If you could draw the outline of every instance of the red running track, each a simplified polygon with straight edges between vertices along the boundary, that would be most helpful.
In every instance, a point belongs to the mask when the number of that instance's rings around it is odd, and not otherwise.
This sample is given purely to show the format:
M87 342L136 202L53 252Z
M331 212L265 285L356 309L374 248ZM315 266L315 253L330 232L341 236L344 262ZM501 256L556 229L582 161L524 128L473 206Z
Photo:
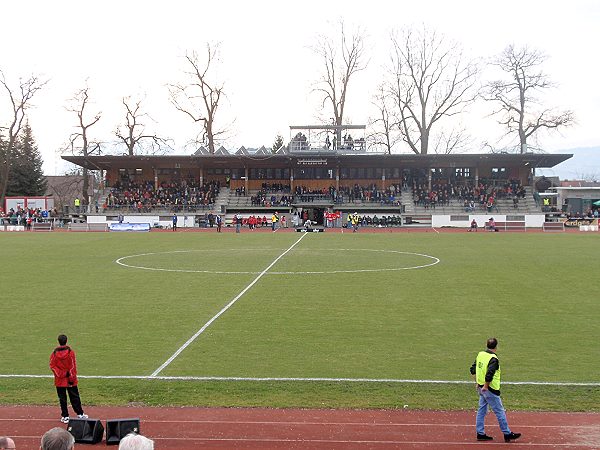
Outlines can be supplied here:
M482 443L475 440L474 412L462 411L455 412L391 410L347 410L194 408L88 407L86 411L90 416L100 420L139 417L141 433L155 440L155 449L396 449L416 449L507 448L512 447L550 449L600 449L600 414L574 413L508 412L509 423L513 431L524 433L521 439L505 445L493 413L486 418L486 432L494 437L494 441ZM17 406L13 407L0 407L0 434L13 437L19 450L38 449L41 435L50 428L65 425L60 423L58 407ZM91 446L82 444L75 447L81 449Z

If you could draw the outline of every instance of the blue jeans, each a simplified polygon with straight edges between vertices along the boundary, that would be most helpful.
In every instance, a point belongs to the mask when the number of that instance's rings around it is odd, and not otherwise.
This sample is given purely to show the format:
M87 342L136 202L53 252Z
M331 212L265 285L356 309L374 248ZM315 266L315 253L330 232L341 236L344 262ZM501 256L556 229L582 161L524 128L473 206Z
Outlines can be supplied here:
M476 420L476 430L478 434L485 434L484 427L484 421L488 406L489 405L490 409L494 412L497 418L501 431L505 434L511 433L508 425L504 408L500 396L496 395L489 391L482 391L480 387L477 388L479 395L479 405Z

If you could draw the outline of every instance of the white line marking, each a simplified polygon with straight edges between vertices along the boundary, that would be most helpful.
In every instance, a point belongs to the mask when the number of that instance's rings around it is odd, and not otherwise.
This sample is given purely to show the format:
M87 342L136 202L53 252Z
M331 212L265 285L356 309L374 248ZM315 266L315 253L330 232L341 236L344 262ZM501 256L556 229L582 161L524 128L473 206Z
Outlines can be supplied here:
M209 376L183 376L133 375L78 375L78 378L87 379L126 379L180 381L221 381L278 382L352 382L375 383L419 384L473 384L473 381L459 380L438 380L416 379L389 379L355 378L297 377L231 377ZM502 384L509 385L529 385L579 387L600 387L600 382L556 382L534 381L503 381ZM53 375L15 374L0 374L0 378L53 378Z
M380 428L407 427L438 427L453 428L457 427L472 428L472 423L466 423L460 422L456 423L422 422L382 422L378 423L349 421L345 422L337 421L315 421L259 420L182 420L159 420L144 418L144 423L177 424L202 424L206 425L229 424L264 425L277 425L286 427L291 426L303 425L314 426L356 426ZM597 429L598 425L530 425L518 423L518 428L524 428L569 429L575 429L580 430L593 429ZM32 418L0 418L0 422L31 422ZM36 418L35 421L56 422L56 418ZM586 415L596 413L580 413ZM397 410L398 414L405 411Z
M270 268L274 266L277 262L297 245L307 234L302 234L302 236L280 255L266 268L245 288L232 300L205 324L189 339L166 361L157 369L151 374L151 377L155 377L170 364L173 360L202 334L209 326L232 306L240 298L264 276Z
M440 234L440 233L437 229L433 227L432 229L438 234Z
M200 437L163 437L149 436L156 441L183 441L206 442L234 442L241 443L245 442L260 443L301 443L308 444L312 443L327 444L353 444L390 445L416 445L435 448L441 446L481 446L482 442L460 441L437 441L385 440L343 440L337 439L279 438L242 438ZM570 448L597 448L596 444L568 443L544 443L522 442L512 442L509 447L546 447L557 448L561 447ZM39 436L21 435L12 435L12 437L20 439L35 439L39 441Z
M403 440L344 440L338 439L280 438L242 438L202 437L151 437L155 440L176 441L215 442L243 442L286 443L302 443L306 445L311 443L328 444L353 444L388 445L406 445L437 448L441 446L481 446L482 442L462 441L425 441ZM509 446L525 447L529 448L534 447L544 447L557 448L561 447L570 448L589 448L593 449L597 448L596 444L566 443L553 443L512 442Z
M350 249L346 248L330 249L321 249L321 251L343 251L366 252L372 252L393 253L401 255L413 255L431 259L433 262L421 265L393 268L360 269L344 270L314 271L278 272L270 272L265 275L300 275L323 274L356 273L383 272L419 269L430 267L439 263L440 259L430 255L411 252L407 252L392 250L370 249ZM115 262L124 267L144 270L170 272L189 273L226 274L257 274L260 272L252 271L225 271L203 270L179 269L156 268L125 263L124 260L131 258L156 255L160 254L187 253L197 252L202 250L176 250L178 251L158 252L154 252L135 255L130 255L118 258ZM211 252L219 250L207 250Z

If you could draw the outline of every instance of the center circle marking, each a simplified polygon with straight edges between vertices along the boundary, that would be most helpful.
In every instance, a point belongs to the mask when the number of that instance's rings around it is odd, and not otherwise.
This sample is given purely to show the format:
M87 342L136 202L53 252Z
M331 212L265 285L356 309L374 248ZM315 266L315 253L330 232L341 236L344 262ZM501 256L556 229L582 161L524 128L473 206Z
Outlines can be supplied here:
M318 274L360 273L381 272L421 269L433 266L439 263L440 259L434 256L413 252L408 252L392 250L364 249L345 249L317 249L321 251L343 251L370 252L389 253L401 255L411 255L426 258L431 261L426 264L412 266L391 268L354 269L350 270L305 271L270 271L265 273L265 275L295 275ZM261 273L261 271L230 271L208 270L171 269L151 267L126 263L125 260L140 257L157 255L183 253L206 252L226 252L246 250L257 250L255 249L215 249L213 250L180 250L160 252L151 252L133 255L129 255L118 258L115 262L121 266L135 269L155 271L187 273L226 274L251 274L256 275ZM272 250L270 249L260 249L263 250Z

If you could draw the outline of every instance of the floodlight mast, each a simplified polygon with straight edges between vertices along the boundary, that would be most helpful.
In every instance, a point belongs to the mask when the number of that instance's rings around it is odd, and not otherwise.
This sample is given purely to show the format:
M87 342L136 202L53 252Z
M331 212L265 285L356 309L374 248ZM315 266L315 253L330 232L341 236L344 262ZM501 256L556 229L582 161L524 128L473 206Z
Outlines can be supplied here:
M321 125L290 125L290 141L289 152L315 151L319 151L339 153L343 153L347 151L354 152L366 152L365 139L366 125L346 125L325 124ZM354 138L351 133L355 134Z

